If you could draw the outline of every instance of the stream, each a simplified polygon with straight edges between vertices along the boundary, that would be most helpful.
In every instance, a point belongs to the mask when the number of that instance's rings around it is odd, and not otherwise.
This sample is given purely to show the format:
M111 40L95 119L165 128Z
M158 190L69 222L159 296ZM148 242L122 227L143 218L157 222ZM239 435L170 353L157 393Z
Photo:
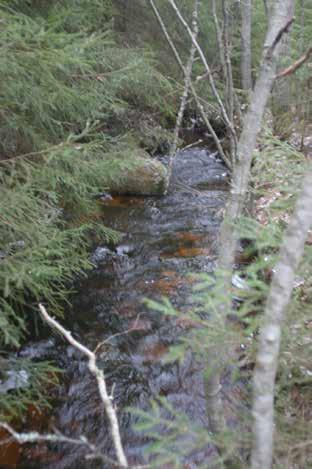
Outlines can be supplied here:
M189 327L183 321L183 313L188 309L192 287L188 272L213 272L216 261L218 234L228 190L228 172L216 154L205 148L196 147L179 152L174 163L172 181L167 195L159 198L120 196L103 198L103 224L126 234L117 247L98 246L92 256L97 267L79 285L78 293L74 296L69 327L82 343L93 349L101 342L106 341L98 350L99 363L105 371L108 388L114 387L114 402L117 408L125 450L131 464L143 464L149 462L145 452L148 439L132 429L132 425L136 418L129 413L127 406L148 410L150 399L164 395L170 404L181 412L185 412L192 421L209 430L204 398L202 366L187 354L182 364L168 364L162 360L169 348ZM84 435L104 453L115 458L105 414L99 398L95 380L88 372L86 359L53 333L50 339L23 348L19 353L25 357L54 359L64 370L58 397L43 425L45 431L56 429L69 436L76 437ZM21 453L17 467L26 468L110 468L109 464L94 460L86 461L84 457L88 451L85 447L62 444L51 446L45 443L20 449ZM181 468L209 467L217 454L214 445L207 445L181 460ZM181 313L181 317L171 319L159 313L149 310L142 300L146 298L159 299L166 295ZM233 405L233 395L241 390L234 389L230 378L224 377L224 388L229 397L226 417L235 424L231 409Z

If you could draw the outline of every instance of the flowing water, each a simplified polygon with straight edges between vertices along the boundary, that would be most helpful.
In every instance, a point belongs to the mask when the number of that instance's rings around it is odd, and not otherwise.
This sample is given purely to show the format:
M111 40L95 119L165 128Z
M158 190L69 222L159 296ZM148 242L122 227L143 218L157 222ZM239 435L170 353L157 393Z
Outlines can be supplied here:
M126 410L127 406L148 410L150 398L164 395L172 406L190 417L192 421L208 429L209 425L206 413L203 389L202 367L188 354L182 364L166 364L163 359L168 349L188 327L187 321L183 321L183 314L188 308L192 286L187 272L212 272L215 264L219 229L228 188L228 175L225 167L215 154L204 148L194 148L179 152L175 161L171 186L167 195L159 198L139 197L114 197L103 200L103 223L126 234L117 248L98 246L93 255L97 266L87 279L79 283L79 292L74 298L70 327L83 343L92 348L106 340L98 350L99 364L104 368L109 389L114 385L114 402L118 409L122 437L129 460L132 464L147 462L144 451L148 443L147 439L132 429L134 417ZM88 373L86 359L55 336L48 341L34 347L28 346L21 353L25 356L36 355L40 346L44 348L42 355L55 358L65 369L62 387L52 413L45 425L51 431L55 428L69 436L85 435L107 455L114 457L107 421L98 394L94 378ZM48 446L44 444L23 451L18 467L73 468L112 467L108 464L84 460L86 448L67 445ZM181 313L179 317L171 319L149 310L141 299L146 298L158 299L166 295ZM217 452L211 444L181 461L181 467L194 468L213 460Z

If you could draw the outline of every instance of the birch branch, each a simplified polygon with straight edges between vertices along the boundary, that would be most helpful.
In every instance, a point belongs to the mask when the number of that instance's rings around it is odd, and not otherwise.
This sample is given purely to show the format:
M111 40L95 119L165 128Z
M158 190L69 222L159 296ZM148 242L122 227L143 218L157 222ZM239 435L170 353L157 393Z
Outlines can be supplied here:
M192 78L192 74L193 66L196 50L196 48L192 42L191 46L189 58L185 69L184 84L184 90L181 98L181 102L176 122L174 133L174 138L169 157L169 171L171 175L174 158L176 153L178 144L179 133L182 122L189 93ZM195 0L194 4L193 19L193 33L195 38L197 38L198 32L198 0Z
M231 169L232 166L230 161L225 154L219 139L216 134L208 118L198 95L192 82L190 84L190 88L195 101L197 107L208 130L212 136L218 150L220 156L228 168ZM153 0L149 0L152 8L154 12L156 18L169 45L173 52L177 62L181 69L185 78L186 75L186 71L179 53L174 44L170 36L159 12Z
M229 117L215 85L214 79L207 61L203 52L192 32L188 24L185 20L177 6L174 0L168 0L175 12L177 16L186 29L190 37L198 52L207 73L211 89L213 94L217 101L220 108L223 119L232 134L234 139L236 139L236 133L232 123Z
M96 355L86 347L73 338L70 331L68 331L59 324L55 319L50 316L43 305L39 304L40 311L43 318L51 327L55 329L74 347L87 357L89 361L88 363L88 367L90 371L95 377L97 381L99 393L110 423L110 429L116 454L117 459L120 466L125 468L129 467L124 451L121 440L117 415L112 402L112 397L108 393L105 379L103 371L96 366Z
M298 198L294 212L284 237L280 250L279 261L276 267L266 305L264 323L260 336L254 378L254 390L253 413L254 421L253 432L252 469L270 469L272 464L274 416L274 389L278 363L278 358L280 346L281 328L292 293L296 269L303 254L305 242L312 223L312 167L311 162L308 171L304 179L303 188Z

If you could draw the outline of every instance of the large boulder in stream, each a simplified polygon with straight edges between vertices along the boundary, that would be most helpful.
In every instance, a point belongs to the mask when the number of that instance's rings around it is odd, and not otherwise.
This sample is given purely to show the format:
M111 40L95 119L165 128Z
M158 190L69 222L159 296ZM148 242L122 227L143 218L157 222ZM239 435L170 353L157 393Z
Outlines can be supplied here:
M167 191L169 177L167 168L160 162L152 158L145 151L140 150L137 155L131 158L128 165L122 168L122 177L117 181L112 182L110 185L110 192L115 194L124 195L162 195Z

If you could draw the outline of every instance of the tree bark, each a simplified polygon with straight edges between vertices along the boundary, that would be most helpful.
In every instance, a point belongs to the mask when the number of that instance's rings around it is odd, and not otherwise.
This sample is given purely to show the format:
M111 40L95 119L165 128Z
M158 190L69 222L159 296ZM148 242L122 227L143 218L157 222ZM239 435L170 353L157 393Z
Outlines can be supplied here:
M233 268L238 237L235 226L243 211L244 205L248 191L253 153L256 146L257 136L261 129L262 120L274 80L276 69L276 64L280 51L280 40L287 31L292 21L288 12L289 6L293 5L294 0L276 0L274 11L267 34L263 50L263 59L258 78L251 96L250 105L245 117L243 128L238 144L238 162L234 165L232 180L232 187L226 209L223 223L221 227L219 244L220 248L218 263L218 267L221 273L227 300L222 305L220 313L224 316L230 311L232 302L231 293L231 285ZM214 416L214 408L222 409L220 392L216 393L216 381L220 382L222 367L214 366L218 375L208 379L205 387L208 396L209 410ZM210 399L213 394L215 399ZM218 428L212 430L218 432Z
M234 128L234 90L232 69L231 56L231 46L229 26L229 6L227 0L222 0L223 26L223 33L224 55L225 59L226 81L226 103L228 115L231 122ZM236 158L237 154L237 140L233 138L233 135L229 131L230 148L231 160L235 163Z
M169 161L169 178L171 177L173 162L177 151L180 128L182 123L183 118L186 106L192 80L192 76L193 66L194 61L196 52L196 48L192 42L191 45L190 54L185 69L184 84L184 88L181 100L179 111L177 117L176 124L174 132L174 136L173 143L170 150ZM198 34L198 0L194 0L193 19L192 26L194 37L197 38Z
M281 327L292 293L296 268L302 256L306 239L312 223L312 167L311 163L304 181L302 192L298 198L294 213L287 230L280 251L280 259L276 267L266 305L264 323L260 336L254 378L254 391L253 414L254 419L253 432L252 469L270 469L272 464L273 443L274 403L274 388L277 369L280 344Z
M252 9L252 5L251 0L243 0L241 3L241 19L242 23L241 34L241 83L242 89L247 91L252 88L252 78L251 69L252 65L251 48L251 31Z

